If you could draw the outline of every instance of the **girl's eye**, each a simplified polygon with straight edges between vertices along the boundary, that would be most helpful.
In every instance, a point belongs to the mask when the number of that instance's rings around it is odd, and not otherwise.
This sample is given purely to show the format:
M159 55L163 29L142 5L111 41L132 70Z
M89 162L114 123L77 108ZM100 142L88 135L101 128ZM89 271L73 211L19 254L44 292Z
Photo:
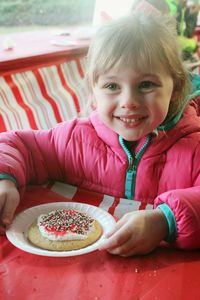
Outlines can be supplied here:
M120 88L119 87L116 83L108 83L110 84L106 84L104 87L104 88L109 90L111 91L115 91Z
M139 90L147 91L152 89L158 86L157 85L157 84L151 81L144 81L140 83L139 86Z

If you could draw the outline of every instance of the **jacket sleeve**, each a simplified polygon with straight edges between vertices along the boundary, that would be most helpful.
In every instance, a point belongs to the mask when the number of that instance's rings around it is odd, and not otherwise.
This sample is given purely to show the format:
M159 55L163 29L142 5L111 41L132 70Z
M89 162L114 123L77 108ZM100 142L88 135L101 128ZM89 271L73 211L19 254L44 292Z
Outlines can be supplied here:
M154 207L158 207L159 205L164 203L169 206L174 215L176 222L176 228L177 234L175 242L173 244L175 247L185 249L196 249L200 248L200 165L199 161L200 153L200 147L198 146L193 156L193 162L191 178L191 186L184 189L178 189L169 191L162 194L157 197L154 202ZM187 173L187 167L186 170Z
M156 207L162 203L166 203L172 211L174 215L176 221L176 225L177 235L175 242L173 243L175 247L185 249L195 249L200 248L200 186L192 187L193 188L181 189L173 190L162 194L158 196L155 200L154 205Z
M35 183L39 184L44 183L47 179L60 180L64 180L64 164L66 145L67 142L75 121L71 122L61 123L51 130L23 130L6 132L0 134L0 173L4 173L12 175L17 181L19 187L22 187L28 183Z

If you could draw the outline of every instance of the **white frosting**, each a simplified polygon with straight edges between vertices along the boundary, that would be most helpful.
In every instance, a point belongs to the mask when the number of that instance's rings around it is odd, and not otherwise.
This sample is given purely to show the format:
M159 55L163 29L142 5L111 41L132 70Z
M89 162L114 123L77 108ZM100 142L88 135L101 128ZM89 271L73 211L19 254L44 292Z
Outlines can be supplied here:
M89 234L95 230L94 226L94 222L90 225L89 230L85 231L84 234L80 234L72 232L69 232L69 231L64 234L60 235L55 233L56 232L51 232L47 230L46 229L41 223L43 221L43 217L47 215L46 214L42 214L38 217L37 222L37 224L40 232L42 236L49 239L49 240L56 241L73 240L83 240L87 238Z

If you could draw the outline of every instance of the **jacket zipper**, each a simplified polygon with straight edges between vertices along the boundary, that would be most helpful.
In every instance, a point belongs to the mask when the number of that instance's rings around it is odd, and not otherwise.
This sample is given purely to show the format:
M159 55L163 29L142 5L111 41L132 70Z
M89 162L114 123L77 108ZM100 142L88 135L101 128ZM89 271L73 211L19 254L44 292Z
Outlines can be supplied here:
M152 136L150 135L148 135L144 143L137 152L134 156L131 153L126 146L124 140L120 135L119 137L119 141L121 145L127 156L129 165L126 172L125 191L125 196L129 199L134 199L135 189L136 178L137 168L141 158L144 153L146 149L150 143Z

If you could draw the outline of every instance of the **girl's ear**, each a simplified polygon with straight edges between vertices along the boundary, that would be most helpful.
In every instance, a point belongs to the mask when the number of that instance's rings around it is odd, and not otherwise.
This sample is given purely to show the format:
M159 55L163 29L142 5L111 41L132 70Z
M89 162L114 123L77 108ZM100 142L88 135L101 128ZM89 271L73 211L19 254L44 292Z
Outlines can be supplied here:
M86 85L86 89L88 97L87 106L87 110L91 112L91 109L92 111L96 109L96 102L93 90L94 90L94 86L91 83L88 76L87 75L85 79Z
M92 110L96 110L97 106L97 103L95 98L94 89L95 88L93 84L91 87L89 99L90 99L90 105Z
M97 106L97 103L95 98L94 95L93 95L91 103L92 110L96 110Z
M95 98L93 93L91 92L89 96L90 109L95 110L96 110L97 106Z
M91 108L93 111L96 110L97 106L96 107L96 102L92 102L91 104Z

